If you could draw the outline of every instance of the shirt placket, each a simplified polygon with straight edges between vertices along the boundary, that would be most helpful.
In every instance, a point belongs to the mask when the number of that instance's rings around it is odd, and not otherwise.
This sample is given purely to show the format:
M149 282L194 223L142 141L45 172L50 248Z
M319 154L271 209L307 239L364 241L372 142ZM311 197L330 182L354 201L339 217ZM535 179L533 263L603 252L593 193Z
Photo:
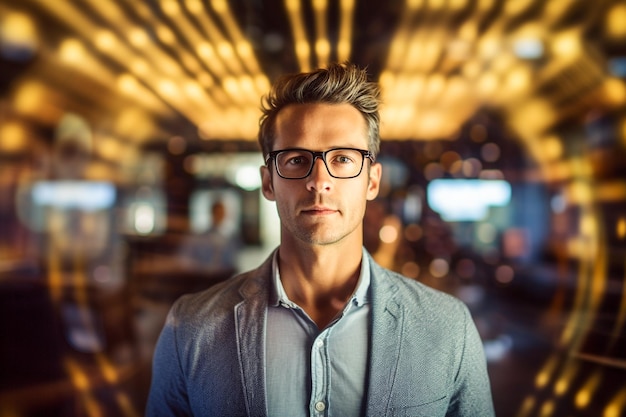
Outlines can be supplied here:
M312 383L310 407L310 415L317 417L327 416L329 406L330 374L330 359L328 355L328 340L330 328L327 328L314 339L311 354L311 367Z

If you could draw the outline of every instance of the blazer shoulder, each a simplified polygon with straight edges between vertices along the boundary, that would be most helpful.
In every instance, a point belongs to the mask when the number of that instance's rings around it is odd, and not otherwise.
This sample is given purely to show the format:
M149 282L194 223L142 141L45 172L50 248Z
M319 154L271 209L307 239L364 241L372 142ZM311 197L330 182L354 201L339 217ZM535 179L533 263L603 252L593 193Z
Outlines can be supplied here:
M454 318L463 322L470 317L469 310L464 302L452 295L436 289L416 280L411 279L393 271L377 266L377 270L373 276L373 283L385 294L387 298L402 306L405 311L411 314L437 321L448 321Z
M231 312L235 306L248 298L257 297L266 297L269 285L269 276L271 268L266 262L256 269L239 274L201 291L184 295L175 300L170 313L180 319L191 322L202 321L210 317L214 318L222 312Z

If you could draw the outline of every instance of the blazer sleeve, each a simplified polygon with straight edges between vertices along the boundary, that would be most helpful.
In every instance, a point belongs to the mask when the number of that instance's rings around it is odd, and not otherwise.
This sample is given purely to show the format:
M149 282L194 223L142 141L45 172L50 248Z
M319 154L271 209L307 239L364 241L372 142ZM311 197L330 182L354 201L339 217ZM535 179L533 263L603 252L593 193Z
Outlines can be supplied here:
M192 416L191 412L177 345L177 330L176 303L168 314L166 322L159 337L155 350L152 367L152 380L146 408L146 417L173 416Z
M464 416L469 417L488 417L495 416L493 405L490 383L487 371L486 360L481 340L472 318L467 308L464 308L465 318L465 333L463 351L457 375L455 379L454 388L446 415L450 417Z

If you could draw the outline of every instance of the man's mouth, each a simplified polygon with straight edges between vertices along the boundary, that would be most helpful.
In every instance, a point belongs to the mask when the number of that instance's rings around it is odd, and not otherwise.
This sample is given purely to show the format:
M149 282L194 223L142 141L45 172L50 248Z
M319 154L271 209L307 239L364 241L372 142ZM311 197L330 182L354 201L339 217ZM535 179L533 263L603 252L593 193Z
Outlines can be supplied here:
M301 210L302 214L313 215L328 215L333 214L337 212L337 210L329 207L323 206L312 206L314 207L309 207Z

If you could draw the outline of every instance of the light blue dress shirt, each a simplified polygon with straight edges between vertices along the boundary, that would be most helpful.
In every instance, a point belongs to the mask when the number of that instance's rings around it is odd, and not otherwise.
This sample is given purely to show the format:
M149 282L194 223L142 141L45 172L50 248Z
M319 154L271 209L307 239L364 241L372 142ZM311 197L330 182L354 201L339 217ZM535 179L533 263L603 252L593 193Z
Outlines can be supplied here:
M281 283L276 253L273 262L273 284L268 307L266 349L266 379L268 416L321 416L338 417L359 416L363 414L367 379L367 365L369 349L369 328L370 302L369 298L370 272L368 257L363 255L360 275L356 290L344 308L326 328L320 329L301 308L288 298Z

